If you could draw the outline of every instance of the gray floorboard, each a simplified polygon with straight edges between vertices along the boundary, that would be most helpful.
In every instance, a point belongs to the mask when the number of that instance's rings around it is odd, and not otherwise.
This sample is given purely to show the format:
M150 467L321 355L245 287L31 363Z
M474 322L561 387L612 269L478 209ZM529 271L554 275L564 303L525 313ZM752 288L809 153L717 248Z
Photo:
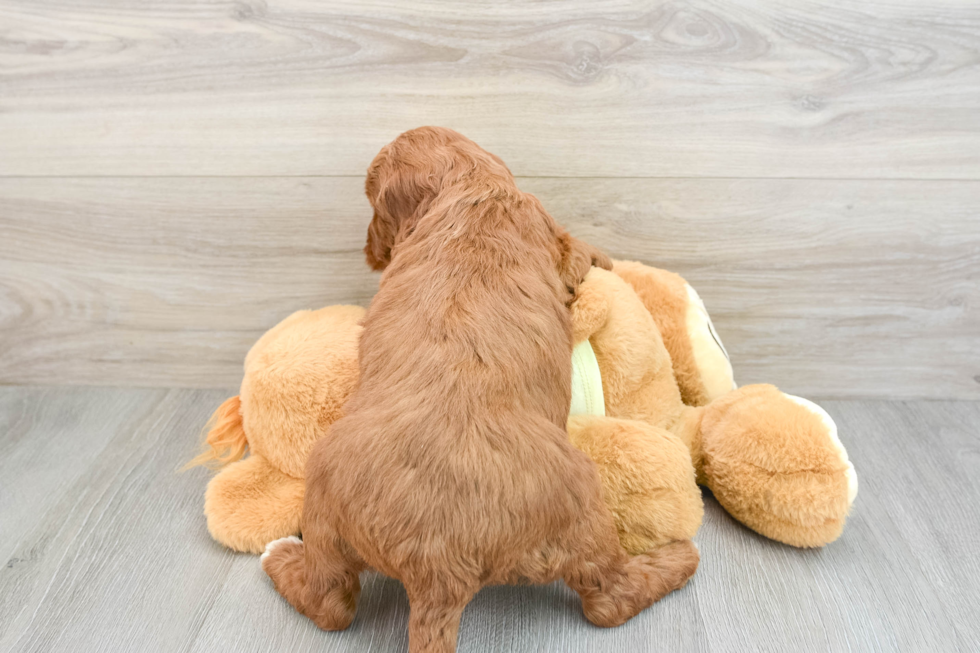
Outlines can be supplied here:
M279 598L260 569L257 558L227 551L209 539L200 510L207 474L200 470L179 474L175 470L195 451L198 429L227 392L191 390L2 387L0 399L0 651L401 651L407 647L408 602L399 582L365 573L358 617L345 633L322 633ZM705 521L697 539L703 564L690 584L621 627L604 631L585 622L576 596L565 585L487 588L466 608L460 634L460 651L815 651L976 650L980 637L980 566L975 555L980 534L980 402L823 401L837 422L860 478L860 494L842 539L819 551L798 550L766 540L734 522L707 493Z

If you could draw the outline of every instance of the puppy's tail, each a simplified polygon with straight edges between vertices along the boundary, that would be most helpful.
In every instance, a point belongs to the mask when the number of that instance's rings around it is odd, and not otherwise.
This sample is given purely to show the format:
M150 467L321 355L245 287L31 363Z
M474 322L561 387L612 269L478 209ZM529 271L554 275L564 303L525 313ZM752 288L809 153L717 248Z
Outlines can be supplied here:
M207 432L206 438L202 452L184 466L181 471L197 466L204 465L216 469L242 458L248 446L241 413L241 403L240 396L233 396L222 403L211 416L204 428Z

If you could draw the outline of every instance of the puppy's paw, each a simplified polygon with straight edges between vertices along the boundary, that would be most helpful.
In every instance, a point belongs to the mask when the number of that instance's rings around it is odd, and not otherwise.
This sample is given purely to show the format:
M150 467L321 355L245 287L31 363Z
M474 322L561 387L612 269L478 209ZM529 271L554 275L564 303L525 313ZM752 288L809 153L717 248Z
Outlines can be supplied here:
M593 250L591 260L591 266L611 271L613 268L613 262L605 253L597 249Z
M647 553L658 581L669 592L684 587L696 571L700 561L700 553L696 544L691 540L677 540L669 543L659 548Z
M267 559L277 547L279 547L288 542L301 544L302 540L296 536L288 536L286 537L277 539L270 542L266 545L265 550L260 557L260 561L264 564Z

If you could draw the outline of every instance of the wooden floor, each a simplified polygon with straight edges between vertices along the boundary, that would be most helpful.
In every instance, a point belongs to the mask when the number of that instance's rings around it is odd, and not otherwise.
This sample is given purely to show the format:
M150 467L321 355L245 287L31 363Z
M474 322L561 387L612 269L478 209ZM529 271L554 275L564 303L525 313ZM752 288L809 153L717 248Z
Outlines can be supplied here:
M257 556L234 554L210 540L201 511L207 473L201 470L178 474L176 470L195 450L195 433L227 391L142 389L0 387L0 589L0 651L72 652L88 651L403 651L407 645L407 599L399 582L366 573L357 619L342 633L322 633L281 599L261 570ZM980 530L980 406L979 402L854 400L825 402L858 471L861 489L843 537L823 550L800 550L771 542L739 526L708 496L705 520L697 539L703 564L689 585L621 627L604 631L585 622L577 596L563 585L485 588L465 611L460 636L460 651L975 651L980 638L980 564L977 553Z

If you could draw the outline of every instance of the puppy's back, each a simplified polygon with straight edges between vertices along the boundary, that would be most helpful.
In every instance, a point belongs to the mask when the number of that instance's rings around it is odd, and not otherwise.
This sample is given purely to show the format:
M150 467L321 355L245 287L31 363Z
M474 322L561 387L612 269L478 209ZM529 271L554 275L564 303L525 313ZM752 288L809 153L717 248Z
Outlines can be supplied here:
M403 562L395 551L417 556L438 548L429 538L452 538L459 559L500 559L510 547L517 561L525 545L564 523L582 498L562 480L578 476L568 472L568 465L582 466L582 459L572 454L564 428L570 397L571 323L556 270L556 253L547 247L550 216L531 210L533 206L517 190L473 200L471 195L442 199L399 247L367 314L361 342L361 385L346 407L348 416L333 426L331 439L344 443L322 459L329 474L341 479L335 490L356 520L374 521L371 532L412 533L423 541L418 547L397 546L394 542L351 542L376 549L384 569L396 577ZM380 487L367 480L387 479Z

